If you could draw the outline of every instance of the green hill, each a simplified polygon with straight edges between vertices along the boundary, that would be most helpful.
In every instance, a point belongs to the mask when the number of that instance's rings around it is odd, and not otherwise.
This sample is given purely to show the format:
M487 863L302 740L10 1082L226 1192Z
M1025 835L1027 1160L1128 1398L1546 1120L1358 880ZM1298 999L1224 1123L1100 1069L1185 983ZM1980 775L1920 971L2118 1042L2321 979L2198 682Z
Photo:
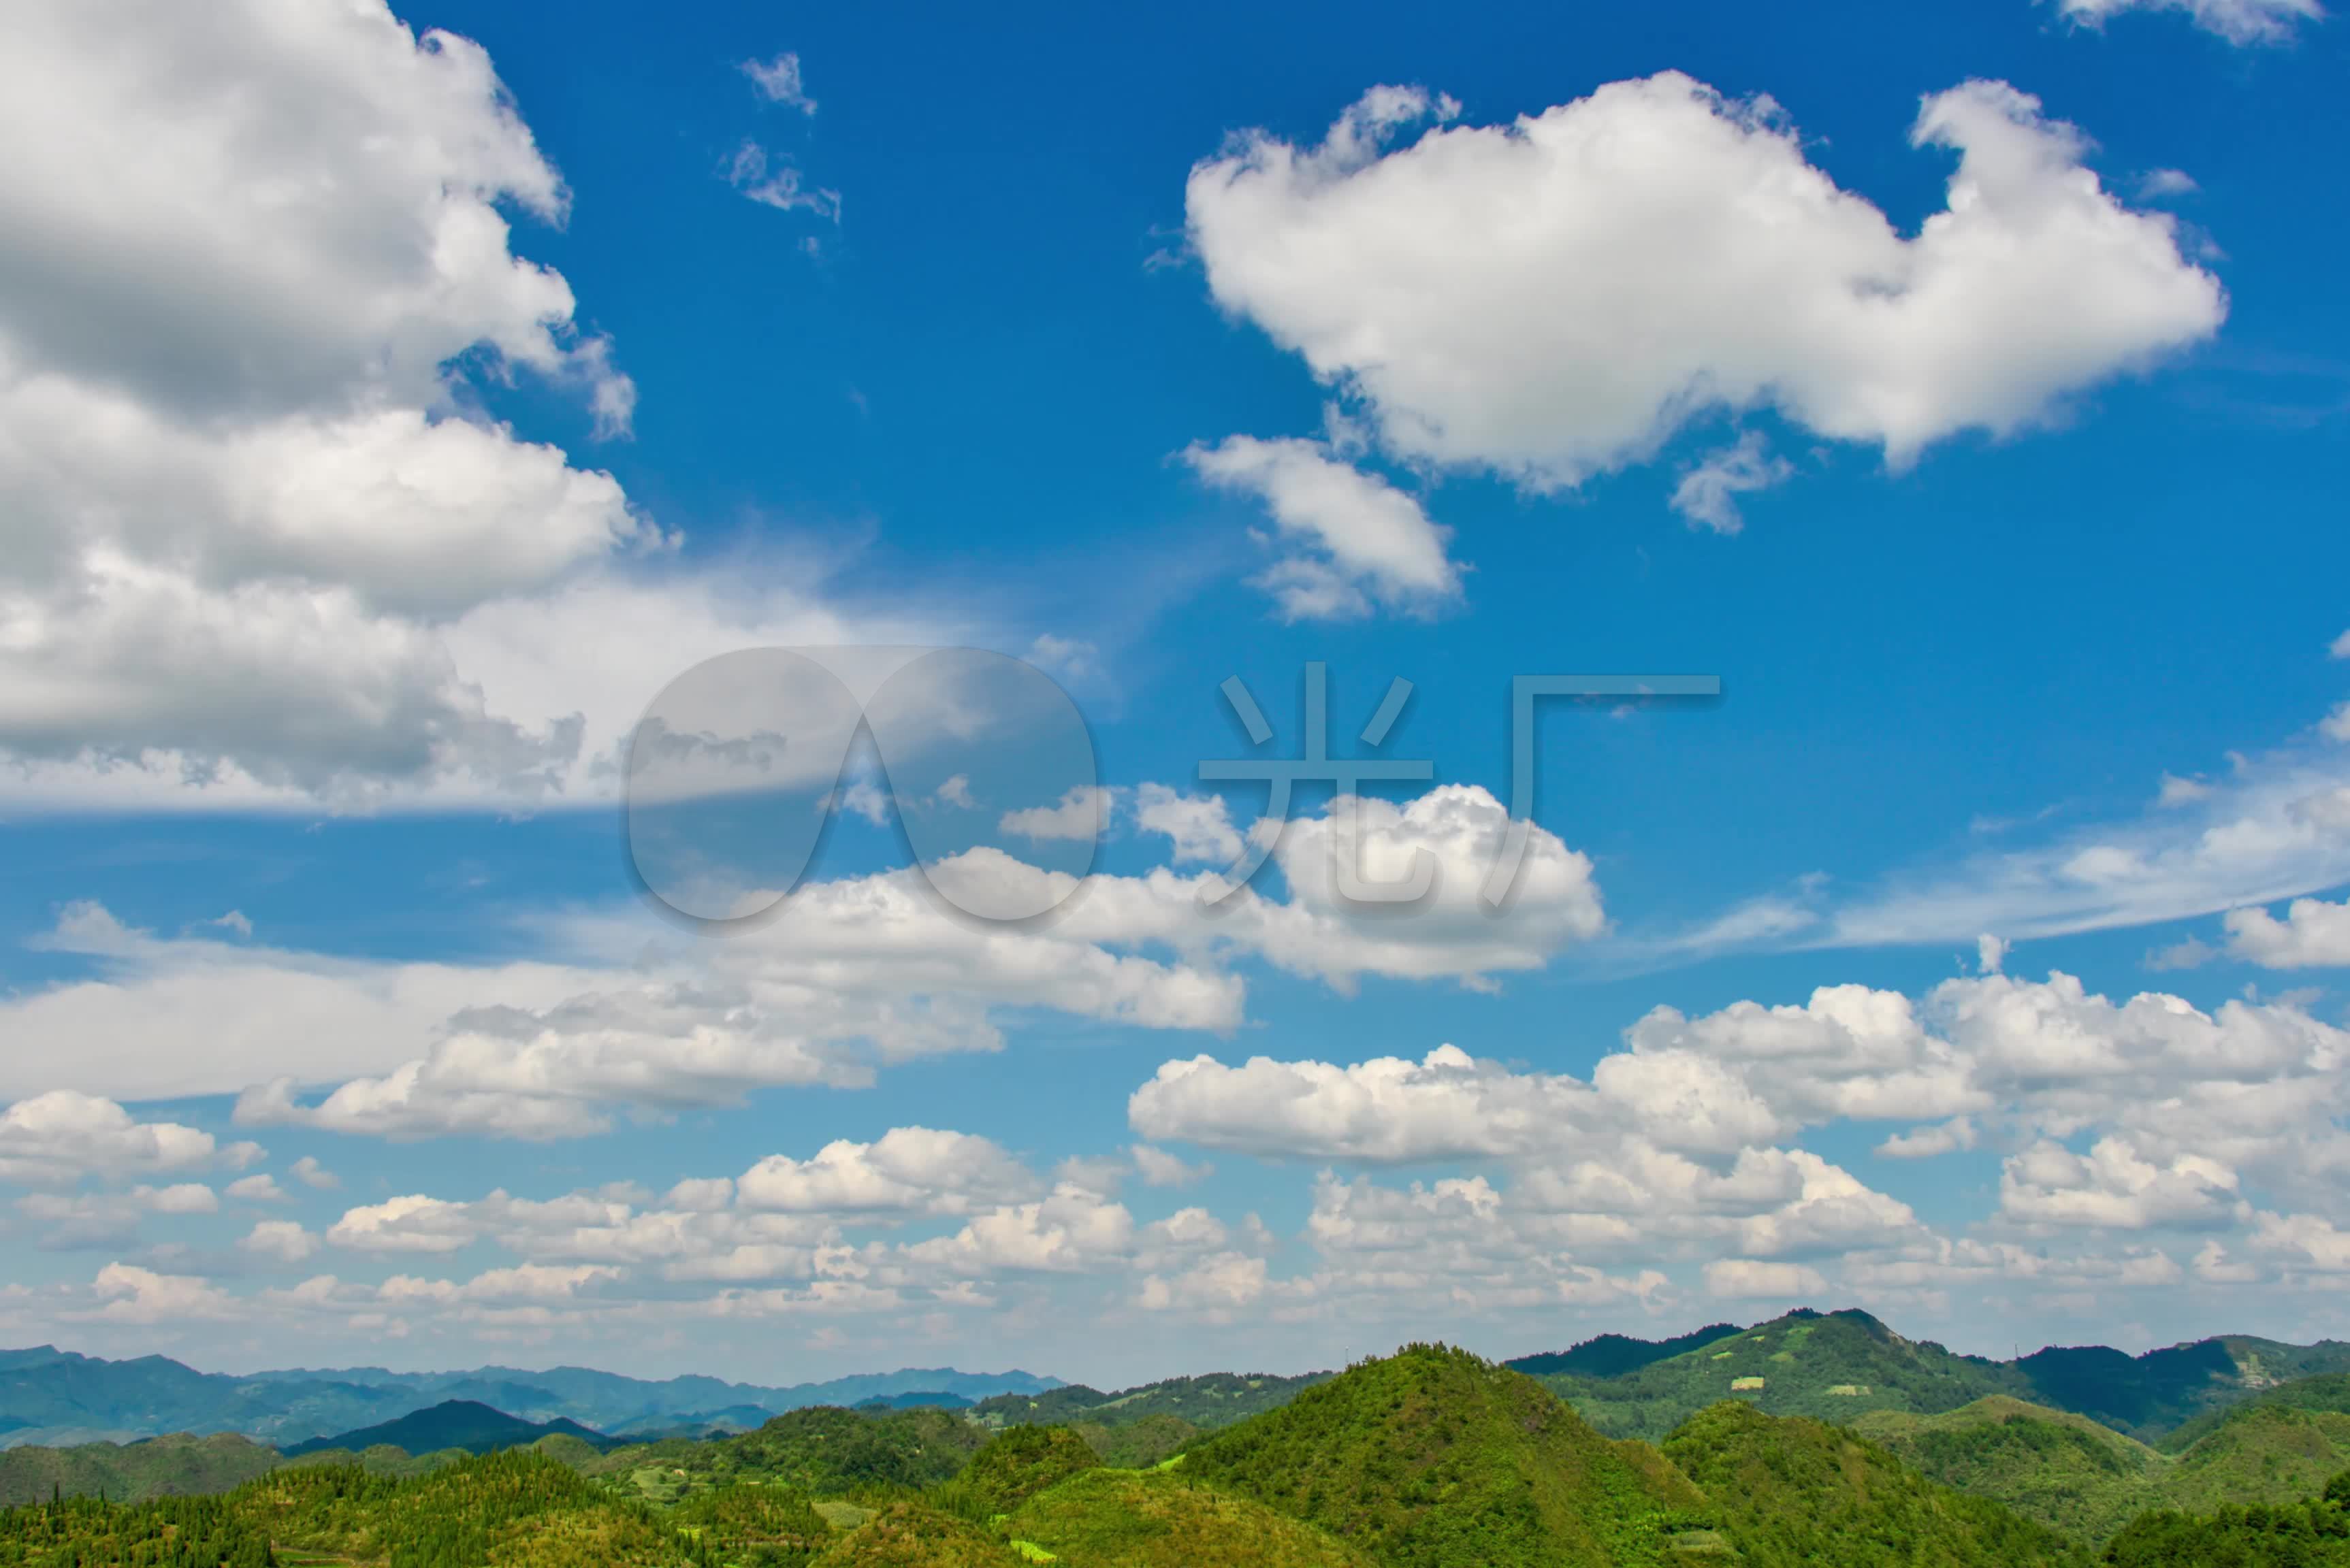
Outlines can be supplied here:
M1185 1450L1204 1429L1181 1417L1165 1414L1155 1414L1113 1427L1092 1421L1076 1421L1071 1428L1083 1437L1105 1464L1127 1469L1148 1469Z
M2350 1467L2350 1414L2331 1410L2308 1410L2280 1404L2255 1404L2233 1408L2175 1459L2161 1487L2164 1505L2186 1511L2207 1511L2227 1504L2279 1504L2318 1492L2333 1476Z
M1540 1354L1507 1360L1502 1365L1534 1376L1559 1373L1602 1378L1620 1376L1642 1367L1742 1332L1736 1324L1718 1324L1660 1341L1648 1341L1609 1333L1578 1344L1565 1352Z
M1665 1538L1705 1504L1698 1493L1651 1450L1603 1438L1534 1380L1447 1346L1414 1345L1387 1359L1366 1362L1299 1395L1292 1403L1203 1438L1184 1455L1179 1472L1188 1479L1254 1500L1339 1537L1387 1568L1547 1568L1658 1561Z
M2101 1542L2138 1512L2159 1504L2169 1462L2153 1449L2086 1417L2000 1396L1933 1416L1884 1410L1864 1414L1851 1424L1854 1431L1941 1485L2002 1502L2018 1512L2087 1542Z
M200 1437L180 1434L120 1445L109 1442L58 1449L25 1446L0 1451L0 1507L48 1501L54 1496L99 1496L120 1501L137 1501L165 1495L202 1495L224 1491L269 1469L280 1461L276 1451L231 1433Z
M372 1427L292 1445L282 1450L288 1459L327 1449L363 1450L379 1445L396 1448L414 1455L451 1449L480 1453L530 1445L542 1438L559 1434L601 1447L608 1441L601 1434L561 1417L545 1423L528 1421L472 1400L451 1400Z
M907 1501L900 1501L881 1510L847 1533L813 1559L813 1568L1026 1568L1031 1561L990 1528Z
M1849 1432L1804 1417L1774 1418L1734 1399L1700 1412L1667 1438L1662 1452L1711 1500L1714 1523L1747 1568L2006 1568L2089 1563L2085 1548L1986 1499L1970 1497L1939 1485Z
M868 1413L820 1406L777 1416L754 1431L710 1440L675 1439L617 1448L583 1464L585 1474L608 1480L631 1495L662 1502L740 1480L787 1486L815 1497L837 1497L870 1486L923 1489L952 1478L988 1439L989 1432L958 1414L930 1407Z
M1855 1430L1942 1484L2002 1501L2021 1513L2090 1542L2104 1542L2137 1513L2155 1509L2206 1512L2228 1505L2283 1505L2309 1496L2350 1464L2350 1378L2320 1377L2281 1386L2236 1407L2199 1418L2165 1442L2185 1438L2184 1452L2165 1454L2082 1417L1998 1397L1932 1417L1876 1411L1854 1422Z
M1096 1424L1111 1430L1156 1417L1175 1417L1201 1430L1220 1428L1287 1403L1304 1389L1327 1380L1332 1374L1320 1372L1294 1376L1224 1374L1167 1379L1109 1394L1079 1385L1066 1385L1038 1395L1008 1394L979 1401L969 1413L991 1429L1023 1424Z
M1851 1311L1824 1314L1801 1311L1604 1380L1573 1374L1550 1374L1542 1378L1598 1430L1611 1437L1658 1440L1697 1412L1728 1397L1746 1398L1766 1413L1848 1423L1866 1411L1886 1409L1929 1413L1950 1410L1993 1395L2025 1393L2013 1369L1980 1358L1953 1355L1936 1343L1908 1341L1866 1313Z
M2236 1403L2204 1413L2163 1436L2156 1446L2168 1453L2179 1453L2218 1429L2236 1410L2251 1406L2282 1406L2307 1411L2350 1413L2350 1375L2333 1373L2296 1378L2256 1389Z
M2125 1528L2109 1545L2105 1561L2114 1568L2350 1568L2350 1472L2330 1481L2323 1495L2288 1505L2230 1506L2205 1514L2165 1511L2143 1515Z
M1247 1498L1188 1482L1177 1472L1146 1473L1096 1467L1026 1500L1003 1525L1007 1536L1051 1554L1065 1568L1370 1568L1370 1561L1351 1546L1311 1525L1289 1518Z
M1014 1427L987 1442L954 1479L955 1484L981 1501L989 1514L1008 1512L1033 1496L1083 1471L1098 1467L1100 1461L1082 1438L1066 1427Z

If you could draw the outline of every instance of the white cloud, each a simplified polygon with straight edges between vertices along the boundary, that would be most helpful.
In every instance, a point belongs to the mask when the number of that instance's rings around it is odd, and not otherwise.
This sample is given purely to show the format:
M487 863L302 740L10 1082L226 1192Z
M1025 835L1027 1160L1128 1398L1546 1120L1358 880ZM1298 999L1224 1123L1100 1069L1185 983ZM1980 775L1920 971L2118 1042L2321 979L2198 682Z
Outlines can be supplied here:
M1714 1297L1733 1300L1789 1300L1819 1298L1827 1289L1826 1282L1816 1271L1804 1265L1742 1259L1720 1259L1707 1264L1703 1272L1707 1292Z
M317 1189L331 1189L339 1186L339 1180L332 1172L325 1168L315 1157L302 1156L288 1168L290 1174L306 1186Z
M805 91L801 61L796 53L785 51L768 61L745 60L739 67L764 99L813 116L818 105Z
M234 1163L243 1154L220 1150L211 1134L172 1122L140 1122L115 1101L60 1088L16 1101L0 1115L0 1180L33 1185L67 1185L88 1174L114 1177L207 1168L224 1158Z
M321 1245L318 1237L296 1222L288 1220L263 1220L256 1223L248 1233L237 1242L238 1248L254 1254L286 1263L299 1262L316 1252Z
M2350 966L2350 902L2330 903L2312 898L2296 898L2289 906L2282 921L2258 907L2230 910L2223 919L2230 956L2272 969Z
M244 0L198 17L173 5L121 1L16 18L0 75L0 132L52 151L0 177L0 220L20 241L0 263L0 488L12 517L12 548L0 557L1 747L23 762L68 768L111 763L208 778L227 768L257 786L324 794L353 781L456 774L494 789L523 788L568 762L578 737L554 713L522 722L493 712L454 664L442 630L452 618L659 537L630 512L617 483L485 421L452 416L442 366L470 349L579 388L610 432L624 431L634 394L601 340L581 335L565 280L513 254L500 202L560 222L567 196L475 44L441 33L419 42L379 3L327 7Z
M2067 17L2097 28L2115 15L2132 10L2174 10L2187 12L2196 25L2238 44L2273 43L2289 39L2298 23L2320 21L2325 14L2318 0L2058 0L2059 10Z
M2271 903L2350 882L2350 763L2340 746L2306 737L2262 753L2236 756L2229 775L2187 788L2168 779L2157 801L2135 819L2083 826L2037 845L1973 853L1951 866L1918 867L1854 898L1804 933L1820 946L1962 941L1987 929L2021 940L2173 920Z
M1679 479L1669 504L1694 526L1701 525L1725 535L1740 533L1743 524L1737 496L1758 492L1785 482L1794 472L1792 463L1769 452L1765 440L1759 431L1743 432L1733 445L1712 452Z
M1276 525L1280 544L1294 551L1253 581L1274 597L1285 621L1359 618L1379 608L1409 614L1428 614L1461 598L1461 567L1446 555L1451 531L1431 522L1419 500L1335 455L1319 441L1232 436L1212 446L1195 444L1183 454L1193 469L1213 485L1249 493L1263 503Z
M1114 805L1114 791L1099 784L1071 787L1055 805L1023 808L1003 813L998 825L1001 832L1036 840L1083 840L1098 838L1107 826Z
M1159 1188L1188 1186L1206 1179L1214 1170L1211 1165L1189 1163L1176 1156L1148 1144L1136 1144L1129 1151L1135 1168L1149 1186Z
M746 140L739 145L727 168L728 179L748 200L783 211L804 210L837 223L840 213L840 197L837 192L806 185L800 170L787 160L772 159L767 150L754 140Z
M1404 460L1497 471L1541 491L1649 457L1683 422L1713 409L1771 408L1819 436L1879 444L1893 463L1967 429L2003 434L2051 419L2066 396L2214 333L2225 310L2217 282L2182 259L2168 217L2125 209L2082 164L2085 139L2004 83L1975 81L1923 100L1911 140L1960 154L1946 207L1906 238L1864 198L1836 189L1765 102L1731 104L1683 75L1619 82L1506 127L1442 126L1386 153L1381 144L1440 108L1418 89L1379 88L1347 112L1320 148L1301 149L1259 132L1193 170L1186 194L1191 237L1218 303L1257 324L1354 401L1388 452Z
M837 1139L804 1163L782 1155L768 1156L735 1181L736 1202L747 1210L832 1213L897 1210L941 1213L968 1213L974 1206L1029 1197L1036 1180L1026 1169L989 1139L954 1132L915 1127L894 1128L870 1145Z
M1909 1159L1931 1158L1949 1153L1975 1148L1979 1136L1972 1119L1962 1116L1942 1123L1888 1137L1872 1151L1881 1158Z
M1315 1160L1338 1158L1401 1163L1523 1152L1570 1137L1589 1117L1595 1093L1573 1078L1514 1075L1444 1044L1418 1063L1382 1057L1343 1067L1314 1061L1283 1062L1258 1055L1239 1067L1225 1067L1208 1055L1167 1063L1129 1098L1128 1119L1135 1130L1153 1139L1174 1139L1268 1156Z
M1164 836L1171 841L1171 857L1176 864L1202 861L1229 866L1238 861L1243 846L1241 836L1232 824L1222 795L1191 796L1154 782L1139 784L1135 794L1135 823L1143 833Z
M105 1265L93 1280L93 1293L100 1305L80 1315L106 1322L138 1326L180 1325L197 1321L232 1319L241 1314L244 1306L219 1286L198 1277L164 1274L117 1262Z
M267 1173L260 1173L233 1180L224 1189L229 1198L249 1202L275 1202L286 1200L289 1195L277 1184L274 1177Z
M2159 1167L2142 1158L2126 1137L2100 1138L2085 1158L2044 1138L2006 1160L2002 1180L2002 1212L2023 1223L2121 1230L2206 1225L2225 1221L2233 1210L2238 1182L2235 1172L2215 1160L2184 1154Z
M42 945L88 960L95 974L0 1000L0 1030L25 1047L11 1059L25 1084L137 1098L243 1092L235 1115L244 1126L294 1125L404 1138L463 1132L547 1139L599 1131L623 1104L659 1112L733 1103L760 1085L866 1085L881 1065L926 1055L1000 1049L999 1010L1034 1007L1123 1027L1228 1032L1246 1020L1244 963L1259 961L1346 991L1366 975L1452 980L1486 990L1596 934L1605 922L1588 860L1538 827L1530 835L1516 902L1499 917L1482 909L1476 891L1509 826L1505 809L1481 788L1446 785L1409 803L1363 802L1357 855L1366 877L1392 878L1429 856L1440 873L1430 896L1402 916L1340 896L1329 863L1356 804L1291 825L1276 853L1286 900L1243 888L1212 909L1201 898L1226 887L1215 873L1096 877L1048 926L978 928L942 912L921 871L898 871L803 886L761 928L721 943L684 940L633 908L561 917L538 928L556 961L463 965L369 962L190 935L167 940L128 927L94 904L72 907ZM949 864L945 872L1018 879L1049 876L991 850Z
M461 1250L473 1242L478 1231L462 1205L418 1194L396 1197L379 1204L355 1207L346 1211L325 1233L329 1244L359 1251L384 1252L446 1252Z

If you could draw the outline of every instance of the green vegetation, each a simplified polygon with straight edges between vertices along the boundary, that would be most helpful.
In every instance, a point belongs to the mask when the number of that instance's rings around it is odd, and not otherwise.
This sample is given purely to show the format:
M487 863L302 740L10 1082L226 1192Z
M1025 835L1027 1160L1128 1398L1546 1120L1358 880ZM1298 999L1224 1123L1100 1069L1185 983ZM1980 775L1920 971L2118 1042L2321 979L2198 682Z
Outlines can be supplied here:
M1025 1426L1010 1428L977 1451L954 1482L983 1501L989 1514L1006 1513L1042 1490L1101 1463L1090 1447L1075 1432L1066 1428Z
M2350 1463L2350 1413L2331 1407L2350 1400L2350 1379L2322 1377L2287 1384L2181 1428L2185 1451L2164 1454L2081 1417L2003 1398L1985 1400L1947 1414L1925 1417L1881 1411L1860 1417L1853 1428L1938 1482L2003 1502L2020 1513L2093 1543L2105 1542L2134 1516L2147 1510L2209 1511L2226 1505L2282 1505L2308 1496Z
M1970 1497L1936 1484L1848 1432L1804 1417L1770 1417L1741 1401L1725 1401L1690 1419L1665 1441L1663 1453L1712 1501L1715 1524L1748 1568L1957 1568L1960 1565L2086 1564L2090 1558L2083 1547L1985 1499Z
M1285 1517L1251 1500L1190 1483L1171 1472L1142 1473L1097 1468L1078 1475L1025 1501L1003 1525L1008 1537L1045 1553L1066 1568L1368 1568L1368 1561L1353 1548L1315 1527Z
M1078 1385L1064 1386L1038 1395L1004 1395L980 1401L969 1411L972 1417L993 1429L1022 1424L1093 1425L1113 1431L1152 1420L1179 1419L1196 1430L1215 1430L1286 1404L1304 1389L1329 1380L1330 1373L1312 1373L1297 1376L1222 1374L1162 1380L1110 1395Z
M120 1501L138 1501L166 1495L203 1495L223 1492L269 1469L280 1461L276 1450L230 1433L198 1437L182 1434L121 1445L107 1442L58 1449L19 1447L0 1451L0 1507L46 1501L56 1496L99 1496Z
M2001 1396L1934 1416L1880 1410L1852 1422L1854 1431L1941 1484L1970 1494L1995 1499L2025 1516L2086 1542L2101 1543L2137 1512L2160 1504L2167 1461L2151 1449L2085 1417Z
M2323 1495L2291 1505L2228 1506L2205 1516L2168 1511L2145 1514L2124 1529L2109 1546L2104 1561L2116 1568L2343 1568L2350 1563L2350 1471L2330 1481Z
M812 1407L776 1417L754 1432L708 1440L679 1439L624 1447L580 1460L582 1473L616 1481L625 1491L650 1501L670 1502L696 1491L743 1481L789 1487L814 1497L837 1497L866 1488L921 1489L952 1478L987 1440L988 1433L958 1414L931 1408L861 1413L836 1407Z
M1179 1473L1185 1479L1252 1498L1335 1534L1389 1568L1523 1568L1658 1561L1670 1535L1702 1514L1706 1501L1650 1449L1605 1440L1534 1380L1447 1346L1414 1345L1386 1360L1363 1363L1276 1410L1207 1438L1187 1452Z
M328 1449L359 1450L388 1446L414 1455L452 1449L479 1454L528 1445L542 1438L559 1435L597 1447L606 1446L602 1435L562 1417L547 1423L532 1423L475 1401L452 1400L367 1428L291 1445L282 1450L289 1458Z
M1090 1421L1075 1422L1073 1428L1091 1446L1104 1464L1127 1469L1149 1469L1184 1451L1204 1429L1181 1417L1165 1414L1153 1414L1116 1427Z
M1734 1324L1718 1324L1660 1341L1647 1341L1614 1334L1604 1334L1561 1353L1538 1354L1503 1362L1509 1368L1536 1376L1563 1373L1598 1378L1620 1376L1663 1359L1697 1349L1743 1331Z
M2180 1453L2220 1428L2237 1411L2252 1407L2281 1406L2304 1411L2350 1414L2350 1375L2336 1373L2302 1377L2262 1387L2231 1405L2204 1413L2164 1436L2155 1446L2168 1453Z
M1945 1412L1993 1395L2027 1396L2024 1380L2008 1366L1951 1354L1938 1344L1906 1340L1864 1312L1798 1313L1649 1364L1621 1376L1599 1378L1567 1373L1550 1373L1542 1379L1597 1429L1611 1437L1658 1440L1699 1411L1733 1394L1750 1398L1764 1412L1846 1424L1869 1410Z
M0 1510L0 1563L9 1568L77 1568L82 1564L119 1565L122 1568L272 1568L274 1562L267 1535L223 1498L170 1498L132 1507L85 1498Z
M879 1511L813 1559L814 1568L1022 1568L1032 1560L991 1529L907 1500Z

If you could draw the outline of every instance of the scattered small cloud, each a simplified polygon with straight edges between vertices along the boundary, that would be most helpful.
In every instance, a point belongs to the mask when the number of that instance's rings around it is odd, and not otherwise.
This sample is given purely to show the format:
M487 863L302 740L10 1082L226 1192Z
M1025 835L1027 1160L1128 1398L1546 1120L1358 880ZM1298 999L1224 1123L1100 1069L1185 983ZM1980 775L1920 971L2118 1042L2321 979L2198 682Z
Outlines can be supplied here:
M748 200L783 211L804 210L837 223L842 203L838 192L806 186L800 169L786 160L774 159L757 141L746 139L734 152L727 170L728 180Z
M1723 535L1733 535L1742 530L1743 519L1736 497L1773 487L1794 476L1793 463L1769 452L1765 439L1759 431L1748 431L1731 446L1714 451L1681 477L1669 501L1672 508L1694 526L1703 526Z
M785 51L768 61L745 60L738 67L751 80L761 98L813 117L818 106L805 91L801 61L795 52Z

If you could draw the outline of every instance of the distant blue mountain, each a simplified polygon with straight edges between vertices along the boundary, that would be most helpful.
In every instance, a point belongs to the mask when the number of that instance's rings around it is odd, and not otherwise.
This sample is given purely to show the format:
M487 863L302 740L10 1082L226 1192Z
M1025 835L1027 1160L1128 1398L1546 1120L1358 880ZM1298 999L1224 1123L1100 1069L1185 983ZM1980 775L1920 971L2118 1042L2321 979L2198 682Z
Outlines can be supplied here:
M551 1434L573 1436L600 1448L610 1445L605 1435L563 1417L539 1424L523 1420L488 1406L467 1400L450 1400L376 1426L293 1444L282 1450L288 1458L331 1448L359 1451L379 1445L390 1445L416 1456L456 1448L478 1454L525 1446Z
M848 1405L915 1394L974 1401L997 1394L1036 1395L1062 1386L1060 1380L1027 1373L969 1374L950 1368L908 1369L774 1388L694 1375L654 1382L573 1366L537 1371L498 1366L436 1373L395 1373L380 1367L279 1370L240 1376L202 1373L164 1356L112 1361L41 1347L0 1351L0 1447L128 1439L172 1432L239 1432L278 1447L379 1425L452 1400L473 1402L535 1424L564 1419L600 1432L716 1424L757 1425L745 1417L818 1405Z

